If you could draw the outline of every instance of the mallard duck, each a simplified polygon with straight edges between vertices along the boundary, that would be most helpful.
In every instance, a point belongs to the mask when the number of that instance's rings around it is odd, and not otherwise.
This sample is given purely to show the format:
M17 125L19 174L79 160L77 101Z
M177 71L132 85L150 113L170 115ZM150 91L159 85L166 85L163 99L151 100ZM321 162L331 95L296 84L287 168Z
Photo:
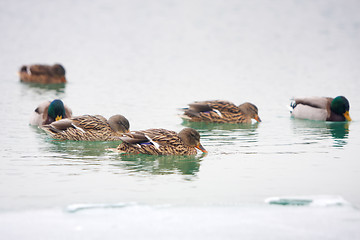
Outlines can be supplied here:
M200 135L195 129L189 128L185 128L178 133L164 129L150 129L141 131L137 131L129 133L124 134L124 136L119 138L124 142L119 145L115 151L122 153L138 154L161 155L193 155L197 153L196 148L200 150L205 153L208 153L200 143Z
M262 121L258 115L258 108L254 104L247 102L237 106L231 102L219 100L214 100L212 101L208 101L196 102L189 104L189 108L184 108L184 114L180 116L186 120L197 122L202 122L225 123L251 123L251 119L255 119L258 123Z
M47 101L40 104L34 111L31 117L30 121L30 125L36 125L38 126L52 123L52 122L66 118L70 118L72 115L72 110L67 106L59 99L56 99L52 101Z
M115 115L107 119L100 115L85 115L81 116L75 117L69 119L65 119L54 122L48 125L40 126L43 130L55 139L65 140L86 141L120 141L119 137L124 133L128 132L130 125L128 121L124 116L120 115Z
M336 98L324 97L315 97L299 98L295 98L293 103L291 105L291 114L294 118L314 120L327 121L351 121L349 113L349 101L343 96L337 96Z
M20 81L25 82L37 83L46 84L53 84L66 83L65 70L63 66L59 64L55 64L51 66L49 65L42 65L39 64L35 65L25 65L21 67L19 72L20 80Z

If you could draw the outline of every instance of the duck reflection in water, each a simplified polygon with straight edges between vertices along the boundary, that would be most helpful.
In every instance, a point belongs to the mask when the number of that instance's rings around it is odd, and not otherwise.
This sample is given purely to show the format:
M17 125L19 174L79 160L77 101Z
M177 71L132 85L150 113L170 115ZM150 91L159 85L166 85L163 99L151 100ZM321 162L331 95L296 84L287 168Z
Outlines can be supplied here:
M334 139L334 147L342 147L347 144L347 141L344 139L347 139L349 134L349 123L347 122L340 122L336 123L330 123L329 122L328 127L330 130L331 134Z
M334 140L333 147L342 147L346 145L348 136L350 131L349 128L350 122L328 122L309 120L293 119L293 124L294 130L297 134L301 134L309 138L309 135L313 135L313 139L325 139L330 137Z
M119 141L75 141L50 139L44 134L44 140L48 142L44 147L44 151L57 153L66 158L73 159L82 159L84 158L93 159L109 155L108 154L108 151L105 150L109 148L116 147L119 143Z
M258 128L258 122L253 123L255 124L247 123L236 124L228 123L222 123L222 124L207 122L196 122L185 120L183 119L182 125L186 127L190 127L198 130L205 131L210 130L208 131L215 130L228 130L245 129L253 130Z
M195 122L183 120L182 125L184 126L193 128L199 131L204 141L207 141L207 145L219 146L223 145L227 146L231 145L248 146L254 146L258 141L258 131L257 129L259 125L257 122L252 124L251 123L243 124L234 124L226 123L218 124L220 123L200 122Z
M121 160L114 165L124 169L130 172L149 173L155 175L179 174L184 175L195 175L199 172L201 159L206 155L195 155L183 156L165 155L161 156L140 154L142 155L125 154L120 155L116 155L117 160Z

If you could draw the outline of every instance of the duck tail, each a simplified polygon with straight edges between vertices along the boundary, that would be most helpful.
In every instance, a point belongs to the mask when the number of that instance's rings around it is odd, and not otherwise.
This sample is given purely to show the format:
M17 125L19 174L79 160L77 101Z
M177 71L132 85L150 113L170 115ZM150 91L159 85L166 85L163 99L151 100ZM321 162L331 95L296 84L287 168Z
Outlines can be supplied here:
M202 111L199 111L191 109L187 109L184 113L186 115L190 117L200 117L200 112Z
M192 118L184 114L179 114L178 116L183 119L186 120L192 120Z
M47 133L51 135L57 134L58 133L62 131L56 128L51 125L44 125L42 126L38 126Z
M290 105L287 106L287 107L289 110L291 114L296 106L296 103L294 99L291 99Z
M55 139L61 139L59 138L60 134L60 131L62 130L57 129L50 125L42 125L44 126L39 126L39 128L40 128L46 132L51 137Z

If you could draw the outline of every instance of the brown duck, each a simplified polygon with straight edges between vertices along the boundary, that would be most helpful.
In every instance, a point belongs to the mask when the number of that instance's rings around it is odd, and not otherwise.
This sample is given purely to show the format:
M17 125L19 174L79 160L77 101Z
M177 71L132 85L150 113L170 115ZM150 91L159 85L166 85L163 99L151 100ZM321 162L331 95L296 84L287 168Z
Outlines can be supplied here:
M184 114L180 116L186 120L196 122L202 122L225 123L235 123L233 124L242 123L251 123L251 119L255 119L258 123L262 121L258 115L258 108L254 104L247 102L242 104L238 106L230 102L221 100L214 100L212 101L208 101L196 102L189 104L189 108L184 108Z
M137 131L125 134L120 138L123 142L119 145L115 151L122 153L138 154L161 155L193 155L197 154L197 148L203 152L208 153L200 143L200 135L195 129L189 128L185 128L178 133L164 129L150 129L141 131Z
M53 84L66 83L65 70L63 66L59 64L55 64L51 66L49 65L43 65L37 64L35 65L25 65L21 67L19 73L20 81L25 82L35 83L46 84Z
M84 115L82 116L74 117L70 119L65 119L54 122L48 125L41 126L42 129L52 137L55 139L67 140L84 141L120 141L119 137L125 133L129 131L129 127L130 125L128 121L124 116L120 115L115 115L109 118L109 120L100 115Z

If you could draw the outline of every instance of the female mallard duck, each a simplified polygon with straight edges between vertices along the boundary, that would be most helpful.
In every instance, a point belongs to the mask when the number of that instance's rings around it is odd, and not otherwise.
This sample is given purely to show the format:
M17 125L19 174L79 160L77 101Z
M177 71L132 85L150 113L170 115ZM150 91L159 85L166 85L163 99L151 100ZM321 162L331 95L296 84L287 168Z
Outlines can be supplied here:
M219 100L213 100L215 101L210 101L196 102L189 104L189 108L184 108L184 114L180 116L186 120L197 122L202 122L225 123L251 123L251 119L255 119L258 123L262 121L258 115L258 108L254 104L247 102L237 106L231 102Z
M65 140L86 141L120 141L119 137L125 133L129 131L129 127L130 125L128 121L124 116L120 115L115 115L109 118L109 120L100 115L85 115L81 116L75 117L68 119L60 120L52 123L48 125L41 126L42 129L55 139Z
M46 84L53 84L66 83L65 72L65 70L63 66L59 64L55 64L51 66L49 65L41 65L37 64L39 65L25 65L21 67L19 72L20 80L20 81L25 82L37 83Z
M35 110L30 120L30 125L35 125L39 126L52 123L53 122L62 119L66 118L70 118L72 115L72 111L68 106L64 105L62 101L58 99L56 99L52 101L53 102L48 101L41 103Z
M294 99L294 103L291 104L291 114L294 118L314 120L327 121L351 121L349 113L349 102L344 96L339 96L335 98L323 97L318 97L296 98Z
M178 133L173 131L162 129L150 129L141 131L137 131L129 133L124 134L124 136L119 138L123 141L117 148L116 151L122 153L138 154L161 155L193 155L197 153L196 148L200 150L205 153L207 152L200 143L200 135L195 129L189 128L185 128Z

